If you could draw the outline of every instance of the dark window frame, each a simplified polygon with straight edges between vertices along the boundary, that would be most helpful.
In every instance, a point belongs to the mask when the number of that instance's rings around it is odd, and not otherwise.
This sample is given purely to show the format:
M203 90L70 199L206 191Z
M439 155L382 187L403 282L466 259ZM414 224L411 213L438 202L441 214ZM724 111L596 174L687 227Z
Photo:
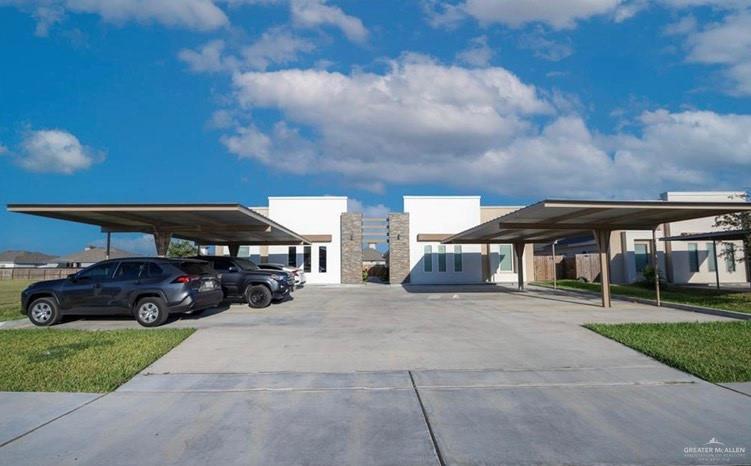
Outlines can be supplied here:
M327 246L319 246L318 251L318 269L319 273L327 273Z
M305 273L310 273L312 269L312 246L303 246L303 269Z

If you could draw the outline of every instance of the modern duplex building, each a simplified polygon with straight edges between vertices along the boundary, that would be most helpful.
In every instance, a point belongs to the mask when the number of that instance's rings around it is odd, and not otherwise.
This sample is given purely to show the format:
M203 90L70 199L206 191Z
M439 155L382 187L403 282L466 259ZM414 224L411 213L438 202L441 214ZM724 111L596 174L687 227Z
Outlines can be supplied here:
M307 284L333 284L342 283L341 271L342 255L341 229L343 214L347 214L347 197L339 196L319 196L315 197L269 197L269 206L250 207L255 211L298 232L311 242L311 245L269 246L241 246L239 255L249 257L257 262L270 262L302 267L305 271ZM229 254L229 248L217 245L216 254Z
M442 244L443 240L459 232L517 210L520 206L482 206L481 196L404 196L402 212L392 212L387 219L388 260L392 275L392 283L441 284L517 283L518 264L511 244ZM255 211L294 230L310 241L311 245L269 246L242 246L239 254L263 262L273 262L303 267L311 284L359 283L362 279L364 227L367 235L367 224L359 213L349 212L347 198L336 196L315 197L270 197L268 206L252 207ZM663 237L714 231L714 217L662 225L657 232L657 251L661 269L669 281L677 283L706 284L714 283L718 273L722 283L742 283L748 281L744 265L730 259L742 255L742 244L738 241L720 243L723 251L730 251L715 264L711 242L660 241ZM629 283L641 279L644 268L651 263L652 236L650 231L614 231L611 236L610 261L612 281L616 283ZM661 196L662 201L743 201L738 192L668 192ZM523 281L534 280L534 247L530 244L524 249ZM597 248L592 238L579 238L569 250L574 253L594 252ZM217 246L217 254L229 254L228 247ZM537 254L547 254L544 248Z

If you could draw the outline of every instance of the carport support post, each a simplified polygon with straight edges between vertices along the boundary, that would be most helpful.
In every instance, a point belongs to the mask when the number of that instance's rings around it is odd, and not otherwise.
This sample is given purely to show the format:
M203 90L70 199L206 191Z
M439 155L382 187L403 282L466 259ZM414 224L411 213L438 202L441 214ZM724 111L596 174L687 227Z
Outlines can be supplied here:
M609 246L611 233L610 230L598 229L593 231L597 243L601 273L600 272L601 282L601 291L602 305L605 309L611 307L610 288L609 265Z
M168 250L171 240L171 233L169 232L155 230L153 234L157 251L157 255L164 258L167 254Z
M107 261L110 257L111 249L111 232L108 231L106 234L106 245L105 258Z
M229 252L231 257L237 257L239 253L240 246L241 245L236 243L232 243L228 245Z
M659 265L657 248L656 233L656 227L652 231L652 237L653 265L655 276L656 305L661 307L660 284ZM716 255L715 257L715 263L716 261Z
M716 289L720 289L719 265L718 263L717 244L716 240L712 240L713 247L713 251L715 267Z
M517 266L518 284L518 288L521 292L525 289L524 282L524 263L523 256L525 248L525 243L521 242L517 242L513 244L516 257Z

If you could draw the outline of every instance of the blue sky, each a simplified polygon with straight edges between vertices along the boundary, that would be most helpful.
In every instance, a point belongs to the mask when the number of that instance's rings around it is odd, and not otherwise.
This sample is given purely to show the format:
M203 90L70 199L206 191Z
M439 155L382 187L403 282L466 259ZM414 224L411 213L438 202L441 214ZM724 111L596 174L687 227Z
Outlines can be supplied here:
M237 202L262 206L270 195L347 195L368 213L400 209L403 194L481 194L484 204L525 203L548 197L654 198L665 190L749 189L751 168L751 0L560 0L556 2L507 0L425 1L221 0L118 0L0 0L0 202ZM102 239L96 228L16 215L0 211L0 249L27 249L63 254ZM136 251L151 247L147 238L123 236L119 245Z

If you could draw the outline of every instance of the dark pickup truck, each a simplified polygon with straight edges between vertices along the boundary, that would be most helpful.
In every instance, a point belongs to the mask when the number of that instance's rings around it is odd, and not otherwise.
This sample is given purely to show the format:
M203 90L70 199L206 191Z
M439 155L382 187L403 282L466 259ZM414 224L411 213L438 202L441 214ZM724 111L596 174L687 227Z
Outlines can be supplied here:
M260 269L254 262L248 259L228 256L205 256L201 255L193 258L209 262L213 267L220 279L225 298L232 299L241 299L248 303L251 308L263 308L269 306L272 300L282 300L288 297L294 288L294 276L285 272L269 271Z

